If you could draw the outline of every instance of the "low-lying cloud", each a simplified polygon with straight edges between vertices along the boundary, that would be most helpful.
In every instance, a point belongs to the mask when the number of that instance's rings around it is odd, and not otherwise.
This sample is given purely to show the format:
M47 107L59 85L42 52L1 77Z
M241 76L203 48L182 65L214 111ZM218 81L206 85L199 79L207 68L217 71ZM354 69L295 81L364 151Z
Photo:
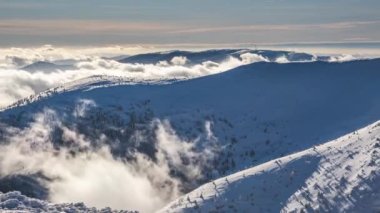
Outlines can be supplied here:
M188 59L184 56L178 56L174 57L168 61L161 61L155 64L131 64L119 63L118 61L102 58L98 56L76 56L71 68L63 70L58 67L56 70L53 66L48 72L44 69L39 70L37 66L34 71L28 71L20 69L20 65L26 64L46 58L39 55L34 55L29 58L12 58L8 57L0 69L0 107L4 107L18 100L38 93L50 88L56 87L69 82L93 76L111 76L122 77L132 79L137 82L150 81L156 81L176 79L185 79L198 77L222 72L242 65L262 61L267 61L269 60L257 54L245 53L240 56L242 58L230 57L219 63L208 61L194 65L188 65ZM68 61L67 57L60 57L60 61ZM57 56L50 56L53 58Z
M94 76L106 76L119 77L122 79L131 79L135 82L171 80L174 79L185 79L194 78L226 71L242 65L258 62L266 62L287 63L294 62L285 55L279 56L276 58L269 58L262 56L259 52L255 53L243 51L239 54L230 55L226 55L224 61L205 61L202 63L194 64L184 55L175 56L171 58L154 63L147 63L143 64L135 63L120 63L112 58L127 53L135 53L142 50L137 47L124 47L84 48L80 50L58 48L47 45L42 47L25 49L21 48L0 49L0 107L5 107L19 100L41 92L45 90L59 86L63 84ZM342 56L333 56L327 61L334 62L342 62L356 59L352 56L344 55ZM35 64L34 69L25 70L21 69L24 67L38 61L51 62L55 64ZM311 61L309 59L303 62Z
M202 145L206 147L201 151L197 151L196 147L199 141L187 141L180 138L167 120L154 120L152 124L155 128L155 146L157 151L154 160L141 153L134 153L135 161L128 161L113 157L107 145L96 148L90 146L91 142L85 136L62 124L59 116L53 111L48 109L36 115L34 121L29 126L22 129L8 127L6 141L0 147L0 176L42 174L49 179L39 180L49 191L49 199L53 202L85 202L87 206L104 207L109 206L116 209L138 210L144 212L153 212L181 194L182 182L170 174L173 169L184 174L188 180L196 180L202 177L201 169L215 156L212 146L216 140L212 135L210 122L205 123L205 138L209 141L202 141ZM53 143L54 131L57 127L61 129L63 143L71 143L64 147L56 148ZM96 143L102 143L106 136L101 136ZM81 103L89 105L95 104L87 100ZM187 163L183 163L184 158L188 159ZM78 107L83 109L83 105Z
M358 60L358 58L352 55L348 55L344 54L346 55L331 56L328 61L331 62L345 62L349 61Z

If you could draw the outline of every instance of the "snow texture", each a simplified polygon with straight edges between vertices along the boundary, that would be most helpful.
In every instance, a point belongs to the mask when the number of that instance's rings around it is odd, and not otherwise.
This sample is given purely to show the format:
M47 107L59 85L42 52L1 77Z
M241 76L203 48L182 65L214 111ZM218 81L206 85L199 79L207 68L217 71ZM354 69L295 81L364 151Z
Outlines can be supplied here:
M28 197L23 195L17 191L12 191L14 192L2 193L0 191L0 211L6 213L6 212L29 213L36 213L47 212L62 213L60 212L69 213L85 212L88 213L133 213L137 211L128 211L124 210L120 211L109 208L99 209L86 207L84 203L76 203L54 204L45 201Z
M187 194L174 201L160 212L280 212L298 212L302 211L311 212L375 212L380 211L379 195L380 183L380 121L337 139L294 154L272 160L265 163L210 182Z

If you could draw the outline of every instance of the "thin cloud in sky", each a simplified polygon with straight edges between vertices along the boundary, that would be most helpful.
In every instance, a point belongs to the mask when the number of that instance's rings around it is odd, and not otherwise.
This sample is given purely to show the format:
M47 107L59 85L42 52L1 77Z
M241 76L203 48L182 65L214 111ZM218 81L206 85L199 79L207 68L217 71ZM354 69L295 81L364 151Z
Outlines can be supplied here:
M380 20L374 21L365 21L343 22L328 23L316 24L282 24L260 25L251 25L231 26L215 27L193 28L175 31L170 32L173 33L200 33L210 32L233 31L250 31L254 30L269 31L285 31L300 30L323 29L346 29L353 28L364 25L368 25L379 24Z
M136 44L219 43L262 43L343 41L352 38L364 38L368 41L380 41L380 2L375 0L345 0L343 9L342 1L334 0L305 1L301 0L283 1L284 0L266 1L238 0L237 1L221 0L164 1L132 0L83 0L79 1L69 0L0 0L0 46L33 46L47 44L71 46L90 45Z
M0 34L13 34L24 33L30 35L48 34L52 35L57 34L75 34L98 33L116 33L139 32L160 32L169 30L176 29L173 25L159 23L149 22L134 22L118 21L96 20L0 20Z
M365 25L375 25L380 23L380 20L370 21L336 22L332 23L312 24L276 24L225 26L203 26L201 27L185 26L167 23L157 22L138 22L99 20L0 20L0 34L15 34L40 35L69 34L67 35L78 34L102 33L106 34L131 33L152 32L150 33L172 34L194 34L201 33L224 32L232 31L234 32L257 31L294 31L320 29L331 30L347 29L354 28Z

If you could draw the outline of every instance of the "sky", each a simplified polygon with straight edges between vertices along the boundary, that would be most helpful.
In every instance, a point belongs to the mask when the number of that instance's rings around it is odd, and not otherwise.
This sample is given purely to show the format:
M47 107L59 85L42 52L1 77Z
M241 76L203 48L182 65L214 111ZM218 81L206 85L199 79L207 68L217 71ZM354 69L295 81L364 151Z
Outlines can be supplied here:
M259 0L167 0L74 0L0 0L0 46L34 46L47 44L71 46L131 44L138 45L150 44L171 45L193 45L293 43L346 42L367 42L380 41L380 0L374 0Z

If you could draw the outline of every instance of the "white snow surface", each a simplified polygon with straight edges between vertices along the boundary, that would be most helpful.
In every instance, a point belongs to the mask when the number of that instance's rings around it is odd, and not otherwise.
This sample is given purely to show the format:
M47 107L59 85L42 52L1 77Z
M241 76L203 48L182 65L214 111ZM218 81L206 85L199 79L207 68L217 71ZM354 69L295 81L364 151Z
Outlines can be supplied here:
M12 191L14 192L2 193L0 191L0 212L9 213L13 212L16 213L39 213L43 212L60 213L75 213L79 212L94 213L134 213L135 211L120 210L120 211L109 208L99 209L86 207L84 203L74 203L54 204L41 200L27 197L23 195L17 191Z
M300 152L276 159L213 181L204 185L172 202L159 212L300 212L301 210L309 212L375 212L380 211L379 193L380 189L380 121L364 128L331 141Z

